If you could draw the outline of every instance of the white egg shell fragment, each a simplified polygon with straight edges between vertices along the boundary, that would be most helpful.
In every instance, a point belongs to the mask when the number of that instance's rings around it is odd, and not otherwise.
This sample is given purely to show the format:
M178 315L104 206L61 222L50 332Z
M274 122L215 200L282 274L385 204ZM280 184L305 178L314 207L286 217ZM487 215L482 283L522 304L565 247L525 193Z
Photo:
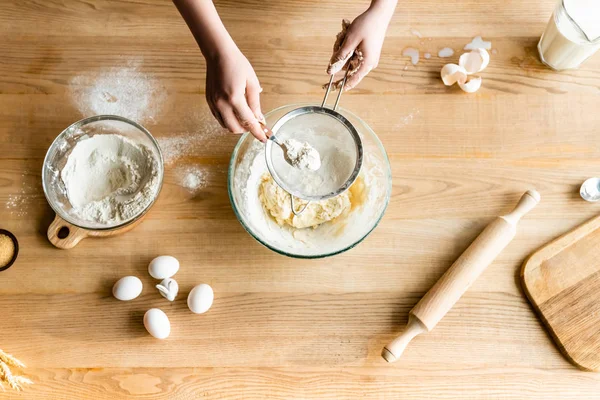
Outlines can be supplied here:
M459 66L463 67L467 72L467 74L474 74L482 71L488 66L490 59L488 52L485 49L478 48L470 52L462 54L459 59Z
M174 276L178 271L180 266L179 262L175 257L169 256L159 256L152 260L149 265L148 270L149 273L153 278L161 280Z
M163 339L167 338L170 334L171 329L169 320L166 314L161 310L156 308L152 308L145 313L143 321L144 326L149 333L154 337L158 339Z
M156 285L156 287L161 295L165 298L170 301L174 301L178 293L179 288L177 281L172 278L165 278L160 284Z
M112 290L113 296L119 300L123 301L127 301L132 300L136 298L141 294L143 286L141 280L134 276L125 276L117 281L114 285Z
M462 67L458 65L454 64L445 64L441 71L441 77L443 82L446 86L450 86L458 82L465 82L467 78L467 74L466 70Z
M214 298L214 294L213 290L209 285L205 284L201 284L194 287L190 292L188 296L187 301L188 306L191 311L197 314L201 314L207 312L212 305Z
M482 82L482 78L478 76L472 76L465 82L458 82L459 85L462 90L468 93L473 93L477 91L478 91L481 86Z

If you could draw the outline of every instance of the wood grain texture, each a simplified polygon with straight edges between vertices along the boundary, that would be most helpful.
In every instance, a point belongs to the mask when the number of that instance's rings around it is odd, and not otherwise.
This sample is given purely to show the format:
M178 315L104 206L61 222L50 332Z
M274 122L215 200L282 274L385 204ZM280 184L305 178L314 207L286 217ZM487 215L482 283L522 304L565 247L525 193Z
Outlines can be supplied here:
M600 291L600 248L597 244L600 239L600 217L596 217L579 227L555 240L532 255L525 263L522 270L522 279L526 293L548 328L559 347L574 364L585 370L600 371L600 302L598 298Z
M554 7L555 0L526 2L410 0L401 2L390 26L379 65L359 87L343 96L341 106L362 117L378 133L390 157L394 179L391 203L381 225L359 246L332 259L303 261L283 258L258 245L240 226L229 204L226 185L229 157L238 137L223 133L212 120L204 99L205 65L191 35L172 4L165 0L7 0L0 2L0 227L16 233L21 247L18 262L0 275L0 347L22 358L35 385L17 398L30 399L357 399L596 399L600 390L600 377L574 369L559 353L529 305L518 283L519 264L535 249L598 213L597 208L578 199L578 185L599 170L600 55L591 58L579 70L556 73L545 68L538 60L535 45ZM122 236L103 239L88 238L67 252L52 247L45 234L53 216L41 189L41 167L47 148L64 128L89 113L79 94L93 87L98 77L132 67L154 82L163 99L142 123L159 139L192 137L185 153L166 164L164 185L159 200L138 227ZM365 9L368 1L304 1L216 0L216 4L228 29L256 70L264 90L261 99L264 111L292 103L321 100L327 60L342 18L353 18ZM396 365L387 365L379 356L381 348L403 329L408 312L495 216L508 213L521 194L534 186L544 199L519 225L517 236L432 332L419 336ZM468 95L440 83L439 72L443 64L457 61L461 49L477 34L492 42L496 51L483 75L483 87L477 94ZM183 295L170 305L156 294L146 271L148 262L158 254L172 254L182 262L177 278ZM173 337L161 343L143 333L142 314L154 305L165 309L172 321ZM215 288L215 307L204 316L193 315L186 310L185 293L202 281ZM124 275L139 275L145 286L141 298L120 304L110 297L111 284ZM181 173L190 167L202 169L207 185L194 193L182 186ZM401 51L410 45L433 55L413 66ZM455 58L441 59L435 54L445 46L457 51ZM422 40L411 34L410 28L421 31ZM0 392L0 399L17 397Z

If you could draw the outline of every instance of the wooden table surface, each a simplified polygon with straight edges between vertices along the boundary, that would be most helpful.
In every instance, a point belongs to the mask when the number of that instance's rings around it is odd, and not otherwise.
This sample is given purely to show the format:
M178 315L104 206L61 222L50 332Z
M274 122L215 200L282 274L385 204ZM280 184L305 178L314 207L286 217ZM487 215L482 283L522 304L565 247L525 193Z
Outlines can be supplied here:
M542 66L535 47L556 1L532 1L401 1L391 24L379 67L355 90L342 97L342 106L365 118L383 141L392 162L394 193L382 224L359 247L331 259L307 261L284 258L256 243L235 219L226 192L226 168L237 137L220 132L210 118L204 98L204 62L187 28L170 2L162 0L118 1L3 0L0 5L0 228L11 230L20 239L21 253L16 265L0 274L0 347L22 359L29 367L25 372L36 383L18 398L35 399L225 399L427 399L597 399L600 392L600 375L578 371L561 356L527 302L517 279L524 258L543 244L598 213L598 207L578 199L578 187L585 178L600 174L600 55L578 70L556 73ZM135 104L149 86L154 89L148 109L142 107L140 119L158 139L186 137L191 140L166 167L165 185L158 202L141 226L121 237L85 240L69 252L52 248L44 233L53 216L41 189L41 167L46 150L60 131L92 110L88 94L102 76L117 76L137 77L130 98ZM225 1L216 4L234 39L253 64L264 88L262 99L264 110L296 102L321 100L325 66L342 17L353 18L365 8L367 1ZM387 365L380 357L381 348L403 328L410 309L492 218L509 210L524 190L535 187L542 193L542 203L522 221L516 238L433 331L416 338L397 364ZM494 50L480 91L472 96L442 85L438 75L443 64L456 61L463 46L477 34L492 42ZM172 305L158 296L146 271L148 261L160 254L176 255L182 266L177 276L182 294ZM170 339L160 342L148 336L142 325L142 314L150 307L160 307L169 314L173 327ZM215 288L215 306L204 316L188 312L184 298L191 287L203 281ZM146 285L142 296L131 303L118 302L111 297L111 284L124 275L138 275ZM192 192L181 185L185 168L199 168L206 178L206 186ZM434 55L414 66L400 53L407 45ZM448 59L437 58L438 49L451 46L458 54ZM1 399L18 396L6 391Z

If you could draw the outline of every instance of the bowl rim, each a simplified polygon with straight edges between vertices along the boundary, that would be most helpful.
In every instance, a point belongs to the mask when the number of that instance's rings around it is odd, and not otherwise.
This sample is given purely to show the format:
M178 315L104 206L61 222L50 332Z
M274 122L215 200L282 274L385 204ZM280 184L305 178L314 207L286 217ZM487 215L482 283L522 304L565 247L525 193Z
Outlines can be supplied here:
M233 168L234 162L240 150L241 145L250 134L250 132L246 132L241 136L232 152L228 169L228 180L227 185L230 202L236 218L248 234L265 247L281 255L298 259L317 259L331 257L345 252L355 247L368 237L372 232L380 223L388 208L391 196L392 186L392 174L390 161L386 151L381 141L377 135L366 122L349 110L339 107L339 112L344 112L348 113L359 120L368 130L372 135L378 148L382 151L387 168L387 183L385 201L381 213L371 229L366 232L361 238L352 244L341 249L328 253L312 255L307 255L291 253L281 250L267 243L255 235L250 228L243 220L235 202L232 191L233 179ZM294 107L300 107L317 103L296 103L278 107L266 113L265 118L274 113L283 109Z
M146 128L136 122L122 116L105 114L83 118L73 123L63 130L53 141L45 155L42 167L42 186L47 202L55 213L66 222L82 229L93 231L106 231L117 230L135 222L144 216L156 202L162 189L164 177L164 161L161 148L158 142ZM158 153L160 170L159 174L159 186L155 196L146 208L133 217L115 226L103 227L92 227L83 225L72 220L61 208L56 206L50 201L48 193L50 183L46 182L45 173L48 163L48 158L51 151L56 146L58 141L70 131L97 121L117 121L125 123L134 127L146 135L150 140Z

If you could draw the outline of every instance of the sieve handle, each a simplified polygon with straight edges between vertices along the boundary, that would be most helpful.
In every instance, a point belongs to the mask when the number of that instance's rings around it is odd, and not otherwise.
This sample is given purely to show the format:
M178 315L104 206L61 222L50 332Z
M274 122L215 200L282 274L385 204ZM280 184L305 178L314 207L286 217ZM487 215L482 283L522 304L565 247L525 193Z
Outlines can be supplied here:
M349 71L349 67L346 71L339 90L336 100L332 109L335 111L337 109L340 99L346 83ZM325 95L321 105L322 109L324 107L332 87L334 78L334 74L332 74L330 78L329 84L328 84Z
M297 216L301 215L306 209L310 203L310 201L308 201L306 205L300 210L297 213L295 210L294 197L291 193L290 196L292 213Z

